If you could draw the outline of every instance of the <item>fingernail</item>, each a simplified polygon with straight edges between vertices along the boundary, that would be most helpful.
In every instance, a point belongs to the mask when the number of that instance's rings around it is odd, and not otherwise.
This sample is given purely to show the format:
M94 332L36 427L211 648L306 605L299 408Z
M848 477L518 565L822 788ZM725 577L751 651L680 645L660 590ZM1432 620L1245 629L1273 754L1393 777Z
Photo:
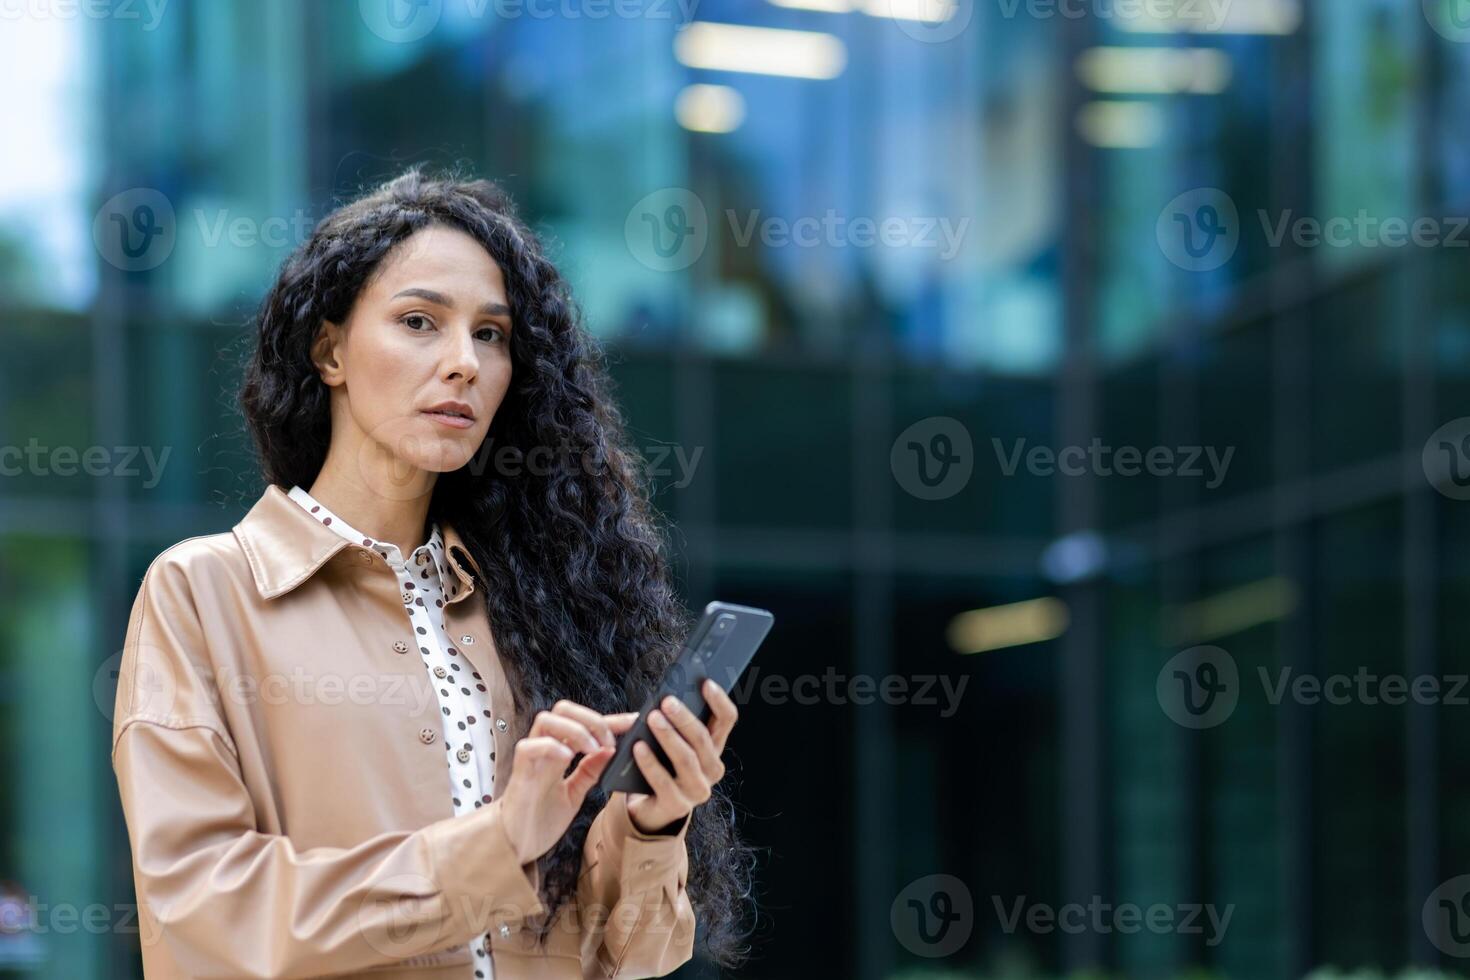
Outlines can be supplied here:
M650 724L657 728L661 729L666 727L667 721L661 713L657 711L650 713L649 719Z
M665 711L672 713L676 713L682 709L682 705L675 697L669 696L663 700L663 707Z

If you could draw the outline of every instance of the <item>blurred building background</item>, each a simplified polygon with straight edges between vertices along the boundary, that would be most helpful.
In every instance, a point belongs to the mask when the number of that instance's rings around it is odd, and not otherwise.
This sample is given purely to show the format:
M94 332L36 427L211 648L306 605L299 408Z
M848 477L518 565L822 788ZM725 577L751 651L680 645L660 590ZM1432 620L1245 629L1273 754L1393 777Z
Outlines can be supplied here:
M759 679L833 678L816 698L757 691L744 703L731 776L764 859L753 978L1297 977L1331 970L1467 969L1470 859L1469 653L1452 624L1470 595L1470 409L1470 112L1470 2L1451 0L838 0L0 0L3 160L0 164L0 445L0 868L0 972L68 978L140 977L127 840L107 754L115 667L130 602L149 560L182 537L228 530L262 489L233 401L255 304L282 259L335 203L413 163L460 167L503 183L546 239L609 354L636 444L654 463L687 603L722 598L772 608L778 624L756 662ZM1073 903L1174 911L1172 928L1048 924L1029 910ZM1333 701L1278 686L1301 676L1369 678ZM1437 698L1373 697L1385 677L1438 681ZM1190 682L1229 700L1198 715ZM873 691L895 677L907 693L886 700ZM1129 476L1123 446L1149 464ZM697 959L678 976L715 976Z

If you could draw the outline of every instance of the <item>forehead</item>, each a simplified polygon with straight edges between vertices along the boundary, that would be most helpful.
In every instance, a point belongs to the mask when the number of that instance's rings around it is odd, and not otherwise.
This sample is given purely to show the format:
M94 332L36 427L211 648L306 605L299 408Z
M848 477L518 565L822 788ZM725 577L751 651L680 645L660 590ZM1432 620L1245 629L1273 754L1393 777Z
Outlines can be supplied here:
M448 295L478 302L491 299L504 302L504 279L499 266L479 242L461 230L439 226L431 226L419 230L396 245L381 262L369 286L373 291L389 296L408 286L431 288Z

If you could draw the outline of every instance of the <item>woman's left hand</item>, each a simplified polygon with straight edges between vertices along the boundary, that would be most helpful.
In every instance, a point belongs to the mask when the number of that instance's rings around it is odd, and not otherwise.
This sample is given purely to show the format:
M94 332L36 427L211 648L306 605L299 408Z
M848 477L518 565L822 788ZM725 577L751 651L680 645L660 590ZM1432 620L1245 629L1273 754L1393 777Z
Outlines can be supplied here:
M726 692L714 680L706 678L701 691L713 714L705 725L677 698L667 695L649 715L649 726L673 765L675 772L671 774L642 739L634 744L634 759L654 792L628 794L627 809L635 827L643 833L654 833L692 813L693 808L709 799L712 788L726 772L721 757L728 737L738 717L737 708Z

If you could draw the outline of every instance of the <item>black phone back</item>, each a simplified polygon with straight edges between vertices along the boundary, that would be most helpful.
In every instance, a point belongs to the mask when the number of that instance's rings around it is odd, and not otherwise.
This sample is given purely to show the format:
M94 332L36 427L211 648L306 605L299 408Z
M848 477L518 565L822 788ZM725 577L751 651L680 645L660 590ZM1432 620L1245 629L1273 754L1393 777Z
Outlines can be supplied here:
M700 690L704 680L711 677L727 693L744 671L773 624L774 616L767 610L716 601L711 601L677 658L670 666L656 689L639 709L639 717L630 729L618 737L617 751L604 772L600 787L605 791L652 792L632 753L632 746L640 739L646 741L660 763L673 773L674 767L646 722L648 713L668 695L676 696L701 722L708 722L711 712Z

